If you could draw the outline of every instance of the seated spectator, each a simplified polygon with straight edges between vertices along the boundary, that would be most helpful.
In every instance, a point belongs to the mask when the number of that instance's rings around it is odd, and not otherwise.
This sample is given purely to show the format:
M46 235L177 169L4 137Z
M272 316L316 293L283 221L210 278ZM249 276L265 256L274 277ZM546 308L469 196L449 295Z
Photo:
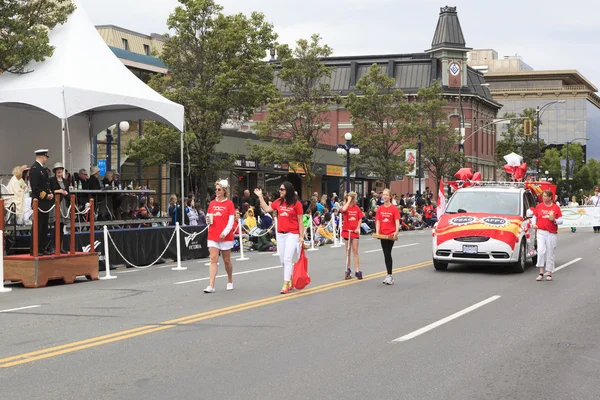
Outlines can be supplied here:
M190 226L198 226L199 224L199 215L197 209L196 210L194 199L188 197L186 200L186 205L185 210L189 223Z
M256 219L254 215L254 208L250 207L249 207L244 217L244 225L250 230L256 227L257 223Z
M107 171L102 181L102 187L110 187L113 182L113 174L111 171Z
M319 226L316 233L315 234L315 245L319 246L325 244L332 244L334 240L335 236L333 232L329 231L326 226L326 222L323 220Z
M136 213L137 218L144 219L148 219L150 218L149 214L148 209L146 206L146 202L145 198L142 198L139 203L139 207Z
M321 223L321 213L322 212L319 211L315 212L313 220L314 225L319 226Z

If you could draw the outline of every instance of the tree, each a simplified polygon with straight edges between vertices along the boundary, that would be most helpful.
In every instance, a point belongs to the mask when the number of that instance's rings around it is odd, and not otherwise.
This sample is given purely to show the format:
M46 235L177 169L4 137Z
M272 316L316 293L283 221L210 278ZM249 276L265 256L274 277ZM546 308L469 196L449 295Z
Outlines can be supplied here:
M536 110L532 108L523 110L518 116L514 113L506 113L504 116L505 119L514 118L519 118L510 121L506 132L501 133L502 139L496 142L496 161L498 166L501 167L505 165L504 156L513 152L522 156L525 163L532 169L536 169L537 151L537 138L535 129L537 120L536 117ZM524 134L524 120L532 120L532 135L528 136ZM540 149L544 148L545 144L543 140L540 140Z
M69 0L0 0L0 75L4 72L17 73L33 72L25 70L26 65L33 60L39 62L44 61L46 57L51 57L55 48L49 44L48 32L58 24L64 24L68 17L76 8Z
M354 127L353 140L359 147L361 151L357 164L380 176L388 187L395 177L406 173L406 167L404 157L402 153L403 147L410 135L409 124L415 117L415 108L409 104L403 92L395 87L395 80L381 73L381 69L377 64L373 64L366 75L361 78L356 86L360 94L350 93L346 101L346 107L351 115L351 120Z
M185 140L188 162L200 178L199 189L203 203L209 180L216 178L215 173L228 166L227 156L216 154L215 147L222 140L221 126L229 119L245 119L277 92L273 84L273 72L271 67L263 61L268 49L274 48L276 37L272 25L266 22L263 14L255 12L248 17L242 14L224 15L221 7L212 0L179 0L180 4L170 16L167 23L174 35L167 38L160 57L170 71L167 76L154 75L149 85L166 97L186 107L185 121L186 131ZM174 159L179 150L179 134L165 125L153 123L148 125L144 138L135 139L129 147L130 155L142 159L146 165L157 164Z
M277 95L272 98L269 105L269 113L264 121L257 123L257 137L264 142L269 142L269 145L261 144L252 145L252 154L264 164L272 162L289 162L298 167L290 167L296 174L301 175L309 191L312 192L312 182L315 176L314 166L317 161L317 149L323 138L329 131L328 111L335 98L330 89L328 79L332 71L320 60L332 54L332 50L329 46L320 44L320 35L314 34L310 40L300 39L293 51L286 45L279 46L277 52L280 65L278 76L290 96Z
M417 96L418 103L416 105L420 119L416 127L421 136L422 154L427 170L435 180L437 192L441 178L451 176L464 164L464 155L457 150L461 139L460 133L449 124L447 115L443 110L447 103L442 96L442 89L438 81L434 81L430 87L419 89Z

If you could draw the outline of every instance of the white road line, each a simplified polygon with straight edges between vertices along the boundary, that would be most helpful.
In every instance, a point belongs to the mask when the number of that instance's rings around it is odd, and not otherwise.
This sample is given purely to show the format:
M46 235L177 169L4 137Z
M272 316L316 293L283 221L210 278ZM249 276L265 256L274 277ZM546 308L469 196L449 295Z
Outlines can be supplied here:
M283 266L279 265L277 266L276 266L264 268L252 270L244 271L233 273L233 276L258 272L275 269L280 268ZM196 282L202 281L209 280L209 277L204 277L206 278L201 278L197 279L178 282L175 282L176 285L181 284ZM217 275L216 278L228 277L226 273L221 275Z
M555 268L554 272L556 272L573 264L581 260L583 258L577 258L560 266L556 268Z
M12 309L0 310L0 313L4 313L16 311L27 309L36 308L41 307L41 305L31 305L33 306L28 306L17 308Z
M397 246L393 247L393 249L395 249L412 246L420 244L418 243L411 243L413 244L409 244ZM371 253L375 252L382 251L382 249L375 249L377 250L372 250L366 251L363 253Z
M123 274L137 272L142 271L139 269L135 269L131 270L121 271L114 272L117 274Z
M500 298L502 296L496 295L489 298L471 306L440 320L415 331L404 336L397 338L391 342L394 343L404 342L414 338L451 321L464 315L487 304L492 302Z

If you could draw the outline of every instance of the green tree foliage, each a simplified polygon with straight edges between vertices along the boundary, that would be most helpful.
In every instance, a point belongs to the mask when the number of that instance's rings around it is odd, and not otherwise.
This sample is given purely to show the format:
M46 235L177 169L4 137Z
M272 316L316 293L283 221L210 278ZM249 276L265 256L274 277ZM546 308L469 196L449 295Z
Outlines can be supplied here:
M440 178L452 176L464 164L464 155L457 150L461 139L460 133L450 125L447 115L443 110L447 103L442 96L442 89L438 81L434 81L430 87L419 89L417 97L418 102L416 105L420 119L416 127L421 135L422 149L422 155L425 167L436 181L435 194L439 186Z
M536 169L537 149L536 120L536 110L532 108L523 110L524 111L518 115L514 113L506 113L504 116L505 119L514 118L519 118L510 121L507 130L501 134L502 139L496 142L496 160L498 167L503 167L506 163L503 157L513 152L522 156L524 162L528 164L528 169ZM532 121L532 135L526 137L524 130L524 121L528 119ZM540 140L540 149L544 148L545 144L543 140Z
M350 111L353 127L353 142L359 145L361 152L357 160L359 165L380 176L388 187L397 175L405 174L407 168L404 161L403 148L410 137L410 130L409 123L415 119L415 108L409 104L403 92L395 87L395 80L386 76L377 64L373 64L366 75L361 78L356 86L360 94L350 93L346 100L346 108Z
M32 72L25 70L26 65L32 61L40 62L53 55L54 48L49 43L48 32L58 24L64 24L68 17L76 8L69 0L0 0L0 74L4 72L19 73Z
M263 61L269 49L274 47L276 38L272 25L266 22L263 14L254 12L249 17L242 14L226 15L222 13L222 7L211 0L179 0L180 4L167 20L168 27L174 34L166 40L160 57L167 66L170 73L166 76L154 75L149 85L169 99L185 106L185 142L188 165L195 170L200 179L200 198L202 202L210 181L216 178L215 173L220 169L227 167L227 155L216 155L215 148L222 138L221 127L228 119L234 118L242 120L252 115L254 111L276 93L273 83L273 72L271 67ZM148 123L144 137L131 142L128 151L131 156L141 158L146 165L158 164L175 159L179 151L179 133L162 124Z
M284 86L285 95L273 96L269 104L269 114L264 121L257 123L257 137L266 144L252 144L252 154L264 164L272 162L294 162L303 170L302 174L295 172L302 177L309 191L312 191L312 182L315 176L314 166L317 161L317 148L330 130L328 116L329 106L334 103L335 97L332 93L328 81L332 70L324 65L322 58L332 55L332 49L328 46L320 43L321 37L315 33L310 40L299 39L293 51L286 45L279 46L277 51L280 68L277 73Z

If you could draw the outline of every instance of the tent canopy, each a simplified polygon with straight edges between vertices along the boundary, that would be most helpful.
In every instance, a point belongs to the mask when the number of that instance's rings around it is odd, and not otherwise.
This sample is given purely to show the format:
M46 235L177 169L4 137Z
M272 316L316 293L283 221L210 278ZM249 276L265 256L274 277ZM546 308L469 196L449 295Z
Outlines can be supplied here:
M102 39L78 1L74 0L77 8L69 17L67 22L54 28L49 34L50 42L55 48L53 56L40 63L32 62L25 69L34 71L26 74L15 74L5 73L0 76L0 106L18 104L32 106L45 111L62 120L81 114L87 114L90 124L90 131L96 133L109 126L123 120L147 119L163 122L183 132L184 122L184 108L157 93L129 71L112 52Z

